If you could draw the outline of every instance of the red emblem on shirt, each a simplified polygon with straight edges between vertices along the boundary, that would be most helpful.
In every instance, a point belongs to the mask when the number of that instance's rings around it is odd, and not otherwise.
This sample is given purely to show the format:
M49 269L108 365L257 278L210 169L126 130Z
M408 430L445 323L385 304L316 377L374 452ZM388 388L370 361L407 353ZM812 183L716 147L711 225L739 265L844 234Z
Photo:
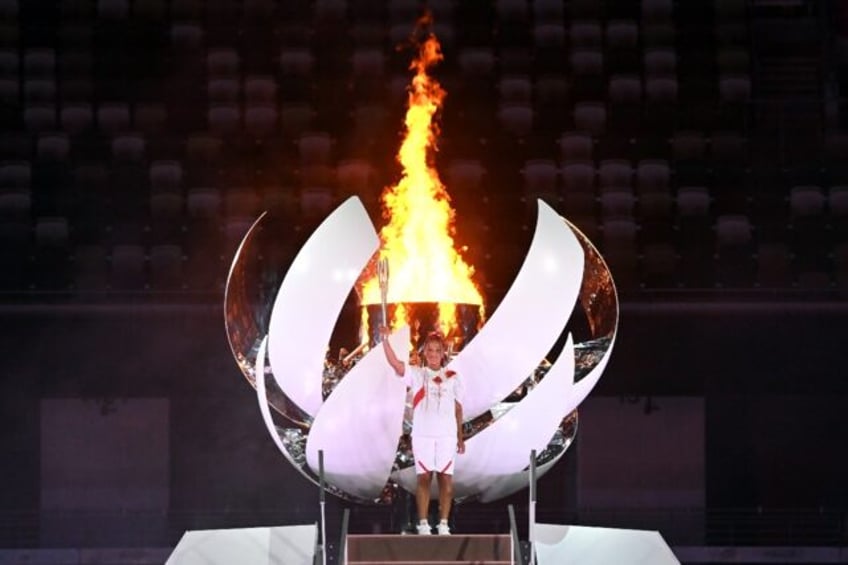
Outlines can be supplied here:
M434 382L437 384L441 384L442 380L440 376L437 375L437 376L433 378L433 382Z
M416 393L414 396L413 401L413 409L422 401L425 395L425 388L422 386Z
M446 376L446 378L450 378L454 376L456 373L455 371L451 370L447 370L445 374Z

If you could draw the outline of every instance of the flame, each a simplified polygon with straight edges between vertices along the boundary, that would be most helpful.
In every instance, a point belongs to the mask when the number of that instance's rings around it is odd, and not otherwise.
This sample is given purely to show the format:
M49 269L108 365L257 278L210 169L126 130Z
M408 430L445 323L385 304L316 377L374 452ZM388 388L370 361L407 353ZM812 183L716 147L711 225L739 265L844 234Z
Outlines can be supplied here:
M383 215L389 222L379 231L382 244L378 258L388 258L390 276L387 301L398 305L411 302L435 302L439 304L439 322L445 334L455 327L456 303L479 305L483 314L483 298L473 280L474 268L465 262L456 247L453 239L455 214L448 194L433 163L437 145L438 126L434 121L435 114L441 109L446 93L438 82L426 72L443 58L439 42L431 31L418 47L418 55L409 66L414 73L409 90L405 124L405 134L397 158L403 169L398 184L385 188L382 195ZM361 305L378 304L381 300L378 278L372 275L361 286ZM405 308L397 307L391 325L395 327L408 322ZM429 25L432 21L426 16L417 22L419 26Z

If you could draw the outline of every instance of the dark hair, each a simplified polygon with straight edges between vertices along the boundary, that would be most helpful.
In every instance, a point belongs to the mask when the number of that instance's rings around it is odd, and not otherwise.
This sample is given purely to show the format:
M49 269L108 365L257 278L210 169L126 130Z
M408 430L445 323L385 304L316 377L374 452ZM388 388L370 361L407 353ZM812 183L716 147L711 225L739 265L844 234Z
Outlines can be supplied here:
M442 333L437 331L433 331L427 334L422 344L422 348L431 342L437 342L441 345L444 350L447 350L447 343L446 339Z

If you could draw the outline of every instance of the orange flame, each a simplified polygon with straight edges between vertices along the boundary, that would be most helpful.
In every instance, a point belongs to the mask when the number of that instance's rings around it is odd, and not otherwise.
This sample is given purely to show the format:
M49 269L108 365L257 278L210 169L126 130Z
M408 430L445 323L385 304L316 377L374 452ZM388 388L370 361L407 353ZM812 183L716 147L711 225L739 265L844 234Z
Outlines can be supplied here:
M405 124L406 131L397 158L402 166L402 176L398 183L385 189L382 196L383 214L388 221L379 234L383 243L378 257L388 259L390 270L388 302L398 304L410 302L439 302L439 321L443 331L448 332L455 327L455 305L459 303L480 305L482 314L482 296L472 279L474 270L457 251L453 240L455 213L450 204L450 198L433 164L438 130L433 118L441 107L446 94L438 82L427 74L427 70L443 58L438 40L429 32L409 68L415 72L409 90ZM377 276L371 276L361 287L361 305L378 304L381 299ZM407 322L405 308L397 307L392 322L393 327ZM431 23L425 15L418 26Z

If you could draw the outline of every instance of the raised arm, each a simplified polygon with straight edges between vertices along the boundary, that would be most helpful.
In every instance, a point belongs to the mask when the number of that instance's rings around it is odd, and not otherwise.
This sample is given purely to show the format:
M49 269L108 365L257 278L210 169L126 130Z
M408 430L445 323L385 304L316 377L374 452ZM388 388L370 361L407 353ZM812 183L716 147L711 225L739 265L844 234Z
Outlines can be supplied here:
M389 329L381 325L380 332L382 339L382 343L385 355L388 362L398 376L403 376L405 372L405 364L398 359L389 341Z

